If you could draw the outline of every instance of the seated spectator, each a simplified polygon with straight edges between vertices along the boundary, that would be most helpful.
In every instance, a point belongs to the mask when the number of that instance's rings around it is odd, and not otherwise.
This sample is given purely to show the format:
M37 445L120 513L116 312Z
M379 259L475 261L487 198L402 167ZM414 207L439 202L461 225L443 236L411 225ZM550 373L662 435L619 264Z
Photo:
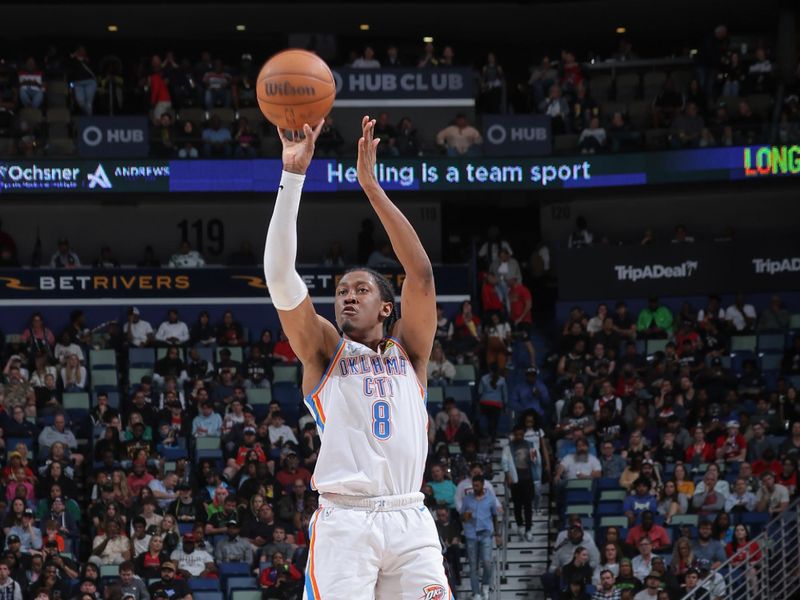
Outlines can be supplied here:
M154 341L154 332L150 323L141 318L139 309L131 306L128 310L128 318L122 330L126 335L128 344L137 347L151 346Z
M673 119L670 130L669 138L671 146L676 149L698 147L702 131L705 127L703 117L698 114L698 106L692 102L687 102L683 112L679 114Z
M167 315L167 320L163 321L156 332L155 339L163 345L172 346L184 346L190 339L188 327L184 322L180 320L177 309L169 309ZM174 355L177 357L177 351Z
M329 114L325 116L325 121L315 144L315 153L318 153L320 157L338 157L342 152L345 142L344 138L340 132L335 126L335 121L333 115Z
M578 142L578 146L582 154L594 154L601 151L605 148L607 140L606 129L600 125L599 117L593 116L589 122L588 126L581 131Z
M176 565L172 560L162 561L160 568L160 580L156 581L149 586L148 590L154 599L161 598L166 598L170 600L190 600L192 596L187 584L187 580L176 578Z
M273 359L277 362L292 364L298 362L297 356L289 343L288 338L284 332L280 329L279 334L279 339L273 349Z
M12 526L7 533L7 546L11 544L15 537L20 544L19 550L24 553L29 554L42 549L43 542L40 529L34 525L35 517L34 510L27 508L22 512L21 524Z
M210 119L208 127L204 128L202 133L203 149L203 156L207 158L218 157L229 158L232 154L232 149L231 145L232 139L231 132L227 127L223 127L219 115L213 114Z
M539 369L535 366L528 366L525 371L525 380L514 385L510 394L510 406L514 411L516 415L522 415L528 411L533 411L542 418L550 409L551 402L547 386L543 383L539 377Z
M192 533L188 533L182 536L182 546L176 549L171 553L170 560L176 564L178 573L185 579L189 579L197 577L202 578L216 576L217 570L213 557L208 552L196 548L195 538Z
M574 551L572 560L563 567L561 577L571 588L577 583L582 588L591 583L593 572L593 565L590 564L590 556L588 550L584 547L580 546Z
M218 541L215 548L214 556L217 563L232 562L244 562L250 565L253 561L253 554L252 545L239 536L241 530L239 523L235 518L231 518L226 523L226 537Z
M275 599L282 600L293 597L298 593L302 586L303 574L290 562L286 562L284 555L280 552L276 552L271 555L271 566L260 572L259 583L263 591L263 596L264 600L268 600Z
M384 111L379 113L374 128L374 134L376 138L380 138L380 142L377 149L377 157L399 156L399 152L396 145L397 139L397 133L395 128L389 121L389 114Z
M594 118L599 117L600 110L596 101L589 93L585 84L582 81L576 88L574 97L571 102L571 116L573 120L573 126L574 130L582 132L586 127L592 128L591 122ZM599 120L596 128L602 129L599 125ZM603 128L603 138L605 139L605 131Z
M609 147L612 152L616 152L633 150L638 147L640 140L640 133L634 131L625 116L622 112L617 111L613 114L609 124L606 130L609 142Z
M652 570L652 563L655 557L652 542L649 537L645 536L640 539L637 547L638 553L633 559L631 565L633 570L633 574L638 580L643 581Z
M714 569L718 568L726 559L724 548L720 541L712 537L712 523L707 519L702 519L698 525L698 538L692 543L692 552L696 560L705 560L709 561Z
M758 142L761 137L763 123L761 117L754 112L747 101L742 99L738 105L738 113L734 116L732 124L734 134L734 138L738 143L745 144L753 144Z
M646 339L663 339L671 336L673 329L673 315L669 308L661 304L656 296L651 296L648 301L648 305L640 311L637 320L637 330L639 337Z
M241 324L235 320L232 311L226 309L221 321L217 327L216 334L216 342L221 346L242 346L246 342ZM227 356L230 357L230 351Z
M396 131L396 141L395 146L400 157L416 157L422 155L422 144L417 130L409 117L403 117L398 124ZM317 144L320 143L318 138Z
M777 330L785 330L789 328L790 320L790 313L783 305L779 295L772 295L769 306L762 311L759 317L757 327L758 331Z
M614 573L611 569L603 567L602 569L595 578L596 590L591 600L620 600L621 596L619 591L615 586L615 577Z
M184 240L180 243L179 251L172 255L170 258L167 266L174 268L194 268L203 267L206 265L205 261L198 251L192 250L189 242Z
M567 455L562 459L557 468L554 477L554 483L564 486L567 481L574 479L595 479L600 477L601 471L601 465L597 458L589 453L589 445L586 439L582 437L575 442L575 453Z
M756 510L759 512L768 512L772 517L777 516L786 510L789 504L790 497L788 489L783 485L776 482L776 477L774 473L770 471L766 471L761 476L761 486L756 496Z
M744 332L749 332L754 331L757 319L757 315L754 307L750 304L745 303L743 293L737 293L734 303L725 310L725 320L729 328L733 334L740 334Z
M448 156L477 156L480 146L483 142L483 138L476 128L469 124L466 115L459 113L455 118L454 123L438 132L436 136L436 143L445 150Z
M675 116L684 106L684 99L682 94L676 88L675 82L670 73L666 78L662 87L654 98L652 103L653 125L656 128L669 128Z
M168 112L163 112L151 129L150 145L151 143L151 155L155 157L166 158L174 157L178 150L178 135L176 132L172 114ZM187 159L190 156L182 156Z
M625 543L631 546L638 547L640 540L645 537L649 538L652 543L653 550L657 552L666 550L671 546L670 537L666 530L660 525L654 523L654 513L648 509L641 512L641 520L640 524L635 525L629 529Z
M108 519L103 527L104 533L99 533L94 539L92 543L92 555L90 559L100 564L105 565L114 564L118 565L126 561L132 560L132 549L130 541L122 532L119 523L114 519Z
M237 158L255 158L257 155L258 137L251 127L246 117L240 117L237 123L233 139L234 145L234 156Z
M258 73L258 69L253 65L253 58L251 53L242 53L239 68L233 79L232 94L234 108L238 109L245 107L256 106L257 102L256 93L256 85Z
M245 378L244 387L248 389L255 388L270 388L274 375L273 369L271 361L264 357L262 354L261 346L257 344L252 344L249 355L243 366L243 374Z
M76 268L81 266L81 262L78 256L70 248L69 240L65 237L63 237L58 240L58 250L51 258L50 264L51 268L62 268L69 269Z
M554 135L566 133L571 130L570 111L568 101L563 97L561 85L552 85L548 91L548 96L538 104L538 109L540 113L550 117L551 126L551 130Z
M752 94L771 94L774 90L776 80L772 63L767 56L766 49L762 47L758 47L755 51L755 60L749 67L746 80L747 93Z
M19 100L22 107L41 108L43 102L46 89L42 70L37 65L34 57L30 56L26 58L24 65L17 71L17 80L19 88Z
M179 158L198 158L201 146L201 136L198 129L192 121L184 121L180 126L175 139L175 146L177 149L177 154Z
M382 66L375 56L375 50L370 46L365 46L361 55L350 64L351 68L366 69L378 69Z
M652 513L657 512L657 498L650 492L650 480L640 476L634 483L632 493L626 497L623 503L623 511L629 522L629 526L633 526L639 519L639 516L646 511Z
M455 497L456 487L452 480L445 478L445 470L437 464L432 466L430 472L431 478L427 483L433 490L437 502L445 502L451 509L455 508Z
M441 386L451 384L456 374L456 370L453 364L447 358L444 353L440 343L435 342L433 346L431 357L428 363L427 374L429 386Z

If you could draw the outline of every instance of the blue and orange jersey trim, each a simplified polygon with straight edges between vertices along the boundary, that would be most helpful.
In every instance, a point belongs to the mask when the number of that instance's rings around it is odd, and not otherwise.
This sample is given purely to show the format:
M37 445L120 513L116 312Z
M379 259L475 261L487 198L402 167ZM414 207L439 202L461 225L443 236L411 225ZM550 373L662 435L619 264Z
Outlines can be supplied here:
M345 347L345 340L341 338L335 352L328 365L320 381L316 386L303 400L314 418L321 433L324 433L326 418L320 397L320 393L330 377L335 364L337 363Z
M396 337L389 336L387 339L391 340L397 347L400 351L403 356L408 362L408 364L412 366L413 370L413 364L409 356L402 343ZM427 403L427 392L426 388L422 383L414 370L414 375L416 379L419 390L424 403Z
M319 600L321 596L315 574L315 556L316 526L318 517L322 509L318 508L312 517L309 526L309 545L308 560L306 568L305 583L306 598L309 600Z

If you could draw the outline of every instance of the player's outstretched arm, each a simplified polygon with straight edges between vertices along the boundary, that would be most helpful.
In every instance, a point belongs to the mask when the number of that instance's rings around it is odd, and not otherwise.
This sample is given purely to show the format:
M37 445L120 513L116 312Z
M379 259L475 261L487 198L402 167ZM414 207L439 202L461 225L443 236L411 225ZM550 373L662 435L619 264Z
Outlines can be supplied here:
M295 269L297 249L297 230L296 225L303 182L314 152L314 144L321 130L323 121L313 129L308 124L304 125L303 138L296 131L289 140L279 128L278 132L283 146L283 171L275 206L268 230L264 254L264 275L273 303L277 310L282 327L294 351L304 366L310 381L314 381L321 376L339 341L338 332L330 322L317 314L310 299L306 285Z
M431 351L436 329L436 301L433 271L430 260L417 234L403 213L393 204L375 178L376 149L380 139L373 139L375 121L364 115L362 122L362 136L359 140L357 170L359 182L388 234L393 249L405 272L406 277L403 284L401 297L402 307L402 317L395 326L393 334L401 340L418 370L425 368Z

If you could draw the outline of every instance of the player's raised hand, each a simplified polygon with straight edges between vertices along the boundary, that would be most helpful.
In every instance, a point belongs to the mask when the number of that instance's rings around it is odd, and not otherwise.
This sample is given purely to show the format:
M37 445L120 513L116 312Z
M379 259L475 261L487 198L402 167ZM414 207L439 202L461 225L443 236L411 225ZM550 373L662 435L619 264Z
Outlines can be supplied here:
M377 181L375 177L376 149L380 142L379 138L373 138L374 132L374 128L376 121L365 115L362 119L362 136L358 142L357 175L359 183L363 188L369 185L377 185Z
M292 131L290 140L281 129L277 128L278 132L283 148L282 154L283 168L286 171L304 175L313 157L315 143L321 131L324 122L324 118L313 129L308 124L304 124L302 132L298 131Z

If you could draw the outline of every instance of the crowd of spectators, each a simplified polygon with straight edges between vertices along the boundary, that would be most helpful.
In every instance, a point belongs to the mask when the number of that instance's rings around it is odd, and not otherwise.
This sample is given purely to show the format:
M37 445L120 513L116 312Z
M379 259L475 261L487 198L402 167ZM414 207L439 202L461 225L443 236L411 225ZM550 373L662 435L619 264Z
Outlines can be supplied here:
M582 63L574 51L565 48L557 58L546 54L526 73L506 73L495 52L461 63L452 45L438 48L427 42L416 57L390 44L379 52L371 45L351 54L343 64L356 69L396 68L443 69L464 65L476 71L476 108L478 114L528 111L549 116L553 134L562 138L555 151L594 153L656 147L684 148L766 142L778 80L774 60L767 46L748 47L732 43L726 27L720 25L693 56L672 67L631 70L613 78L594 61ZM14 141L3 152L25 156L60 153L60 146L48 145L48 136L69 137L70 115L58 112L64 106L74 115L117 114L147 114L151 119L151 156L181 158L278 156L280 143L271 127L266 127L256 104L255 85L259 64L248 51L229 63L205 50L195 59L168 51L129 63L112 54L96 59L79 45L66 57L52 46L44 56L9 57L0 63L0 137ZM418 132L408 116L383 114L379 119L383 131L381 153L392 156L480 153L482 140L476 129L467 127L463 114L441 125L441 131ZM800 66L795 83L788 88L777 132L781 142L790 143L800 140ZM355 148L345 143L330 116L318 146L327 156L349 155ZM623 39L611 65L619 67L638 58L629 42ZM46 120L40 118L26 109L45 110Z
M792 317L777 295L760 312L740 293L729 306L723 306L718 296L711 295L703 308L684 303L676 313L655 297L637 314L630 313L625 302L598 305L592 315L577 305L570 311L553 352L545 359L552 402L545 431L554 443L553 491L564 525L543 582L549 597L637 598L679 598L691 592L697 597L719 600L730 597L721 575L708 575L729 558L742 567L743 590L758 590L758 579L769 576L759 565L764 549L750 542L770 519L784 512L797 495L797 468L800 457L800 422L796 387L800 378L800 334L790 328Z

